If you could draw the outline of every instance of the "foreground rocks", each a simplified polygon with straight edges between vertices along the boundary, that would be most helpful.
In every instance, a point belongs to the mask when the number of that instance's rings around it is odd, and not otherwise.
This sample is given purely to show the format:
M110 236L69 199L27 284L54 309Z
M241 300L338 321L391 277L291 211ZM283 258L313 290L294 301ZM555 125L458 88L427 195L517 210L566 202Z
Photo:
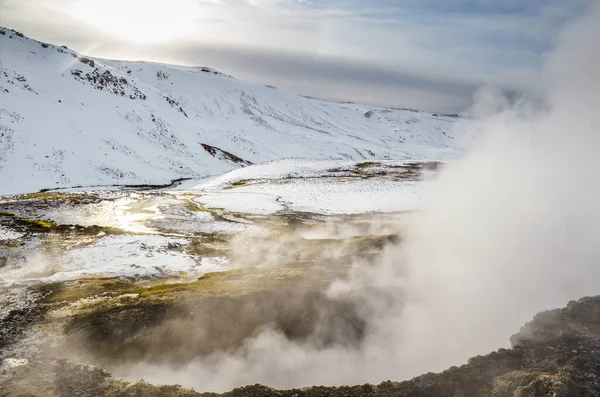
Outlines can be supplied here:
M513 347L473 358L464 366L451 368L440 374L427 374L406 382L385 382L379 385L365 385L350 387L311 387L299 390L278 391L259 385L244 387L221 395L230 397L268 396L287 397L353 396L398 396L423 397L446 396L484 396L507 397L554 396L559 397L600 395L600 296L569 303L567 307L538 314L515 335L511 339ZM14 368L9 380L0 387L0 396L32 396L55 397L88 396L92 397L115 396L142 397L151 396L219 396L213 393L199 393L176 386L153 386L144 382L131 383L113 377L102 369L73 363L63 360L34 362Z

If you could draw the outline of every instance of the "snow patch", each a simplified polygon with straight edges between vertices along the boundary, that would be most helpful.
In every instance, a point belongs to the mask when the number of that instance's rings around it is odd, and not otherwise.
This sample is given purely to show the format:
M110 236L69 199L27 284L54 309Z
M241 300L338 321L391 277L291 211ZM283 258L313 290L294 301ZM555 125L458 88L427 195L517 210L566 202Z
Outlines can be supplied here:
M19 233L12 230L1 225L0 226L0 241L7 240L11 240L20 238L24 235L23 233Z

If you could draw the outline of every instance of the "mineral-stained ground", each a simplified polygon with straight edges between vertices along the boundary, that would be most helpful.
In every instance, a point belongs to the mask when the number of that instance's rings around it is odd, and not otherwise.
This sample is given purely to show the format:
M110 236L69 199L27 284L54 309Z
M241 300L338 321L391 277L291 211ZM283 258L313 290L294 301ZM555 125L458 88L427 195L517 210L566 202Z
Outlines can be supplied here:
M328 300L327 289L334 280L345 280L356 262L368 267L377 262L385 248L403 243L403 223L412 213L399 211L341 214L326 212L353 203L327 202L307 195L305 201L326 210L319 212L301 211L272 192L287 192L295 177L275 181L237 180L210 194L158 189L84 192L48 192L0 199L0 396L70 397L75 396L217 396L177 386L157 386L146 382L125 380L110 374L116 367L141 362L175 367L219 351L235 351L267 324L292 341L310 341L324 347L342 343L347 347L360 346L368 327L352 301ZM256 384L221 394L225 396L446 396L600 396L600 296L569 303L566 308L540 313L511 338L512 347L470 359L468 363L437 374L429 373L409 381L342 387L310 387L292 390L277 390ZM418 179L422 165L383 167L377 163L364 163L348 170L333 169L299 182L302 187L352 186L358 180L370 189L391 181L403 183ZM203 203L223 200L224 209ZM261 198L248 207L243 200ZM247 208L246 212L226 207L230 205Z

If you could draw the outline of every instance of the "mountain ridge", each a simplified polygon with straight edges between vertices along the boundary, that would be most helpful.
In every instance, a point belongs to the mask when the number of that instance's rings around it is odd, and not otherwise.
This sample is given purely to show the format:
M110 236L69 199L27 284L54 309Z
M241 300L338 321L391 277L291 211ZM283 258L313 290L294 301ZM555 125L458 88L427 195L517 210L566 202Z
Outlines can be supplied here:
M208 67L187 67L146 62L117 61L84 56L68 48L33 40L16 31L0 28L0 67L0 177L4 181L0 194L22 193L71 186L146 184L161 184L178 178L201 178L226 172L249 163L257 163L288 157L365 160L376 159L412 160L452 158L457 152L456 138L462 129L453 117L309 99L262 85L242 81Z

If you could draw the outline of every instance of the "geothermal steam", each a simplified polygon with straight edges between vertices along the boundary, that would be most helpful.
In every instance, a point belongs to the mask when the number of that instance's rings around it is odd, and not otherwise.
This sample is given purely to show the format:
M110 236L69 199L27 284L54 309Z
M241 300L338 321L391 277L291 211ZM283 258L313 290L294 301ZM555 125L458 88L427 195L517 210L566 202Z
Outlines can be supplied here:
M545 70L544 99L535 106L524 101L511 106L501 97L493 97L494 113L481 101L475 108L488 110L486 117L479 121L473 146L461 161L445 169L431 190L424 211L413 217L403 243L387 248L375 266L355 266L347 280L333 283L326 294L331 301L350 302L366 325L366 332L360 344L349 346L338 344L324 346L307 341L292 341L275 329L267 329L249 340L238 351L196 359L182 369L142 364L123 369L120 374L160 383L179 383L205 391L222 391L246 384L260 383L279 388L297 387L318 384L355 384L405 379L429 371L442 370L449 366L464 363L469 357L507 346L510 335L539 311L566 305L569 300L600 293L598 278L600 274L600 137L598 129L600 104L600 40L600 14L597 6L561 36Z

